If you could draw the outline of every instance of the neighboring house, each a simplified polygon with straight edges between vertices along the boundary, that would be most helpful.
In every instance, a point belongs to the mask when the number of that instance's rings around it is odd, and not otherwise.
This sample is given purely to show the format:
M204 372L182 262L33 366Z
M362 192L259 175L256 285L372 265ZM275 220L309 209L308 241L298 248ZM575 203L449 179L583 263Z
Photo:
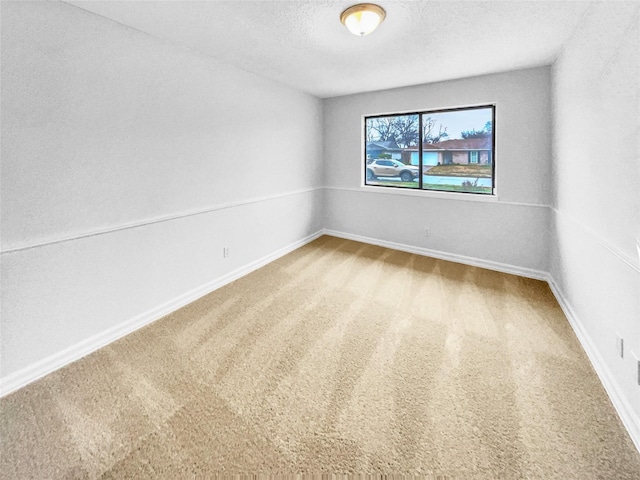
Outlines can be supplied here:
M393 139L389 141L371 141L366 143L366 149L367 159L372 159L381 158L380 155L383 154L390 154L392 159L400 160L401 158L403 149L399 147Z
M491 136L476 138L447 140L435 143L423 143L423 165L454 164L478 164L487 165L492 163L492 141ZM419 165L418 147L412 147L403 150L402 155L402 162L414 165Z
M424 143L423 146L423 165L430 166L437 165L442 162L442 151L443 149L436 144ZM413 165L419 165L418 146L414 147L411 147L403 151L402 158L403 162Z

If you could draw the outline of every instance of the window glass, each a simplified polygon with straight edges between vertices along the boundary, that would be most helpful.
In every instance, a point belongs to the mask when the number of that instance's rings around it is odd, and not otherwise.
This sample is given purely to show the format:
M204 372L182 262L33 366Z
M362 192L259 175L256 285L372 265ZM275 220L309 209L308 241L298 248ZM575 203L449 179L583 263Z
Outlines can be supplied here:
M391 186L401 188L420 188L419 181L419 167L417 163L412 164L403 158L405 151L409 148L417 149L420 140L419 131L419 114L397 115L367 118L365 124L366 146L366 185Z
M495 190L494 120L495 106L485 106L371 117L365 117L366 158L365 163L365 184L369 185L482 194L493 194Z

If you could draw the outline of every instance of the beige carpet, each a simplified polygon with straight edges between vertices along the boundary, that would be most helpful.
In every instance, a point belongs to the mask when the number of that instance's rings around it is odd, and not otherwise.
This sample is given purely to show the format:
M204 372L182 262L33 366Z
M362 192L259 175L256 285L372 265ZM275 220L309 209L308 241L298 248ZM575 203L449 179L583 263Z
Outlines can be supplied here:
M178 478L224 474L414 474L429 478L640 479L640 458L546 283L325 236L314 242L119 341L1 400L1 478Z

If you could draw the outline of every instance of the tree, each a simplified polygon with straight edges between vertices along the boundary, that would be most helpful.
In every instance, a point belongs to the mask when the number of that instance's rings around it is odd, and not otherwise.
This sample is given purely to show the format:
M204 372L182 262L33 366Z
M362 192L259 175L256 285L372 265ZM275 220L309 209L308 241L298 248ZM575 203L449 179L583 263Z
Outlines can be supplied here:
M431 144L439 142L449 136L446 131L448 127L443 127L443 124L438 124L438 129L437 133L435 132L436 120L430 117L425 117L427 118L423 118L423 142L426 143L431 143Z
M393 129L396 143L401 147L405 148L417 145L419 141L418 123L418 119L417 115L409 115L405 116L399 116L394 118Z
M480 138L484 138L489 136L492 132L492 122L488 120L485 124L482 130L477 130L475 129L466 131L462 131L461 134L463 139Z
M367 141L384 141L395 140L393 121L395 117L382 117L378 118L369 119L369 127L367 130Z
M419 141L418 126L418 119L417 115L400 115L402 116L372 118L367 120L367 141L393 141L399 146L404 148L417 145Z

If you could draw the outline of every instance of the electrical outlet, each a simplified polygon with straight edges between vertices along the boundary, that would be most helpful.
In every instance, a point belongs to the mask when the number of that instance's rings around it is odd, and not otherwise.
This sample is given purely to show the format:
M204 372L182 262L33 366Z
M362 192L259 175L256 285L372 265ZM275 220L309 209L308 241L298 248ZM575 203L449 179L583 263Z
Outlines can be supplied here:
M223 247L223 258L228 258L230 256L230 252L229 247Z
M624 358L624 340L619 333L617 333L616 340L616 350L621 358Z
M637 382L640 387L640 360L637 355L633 352L631 352L631 355L633 359L637 369Z
M431 233L429 229L427 228L426 227L424 231L425 233L425 237L428 238L431 236Z

